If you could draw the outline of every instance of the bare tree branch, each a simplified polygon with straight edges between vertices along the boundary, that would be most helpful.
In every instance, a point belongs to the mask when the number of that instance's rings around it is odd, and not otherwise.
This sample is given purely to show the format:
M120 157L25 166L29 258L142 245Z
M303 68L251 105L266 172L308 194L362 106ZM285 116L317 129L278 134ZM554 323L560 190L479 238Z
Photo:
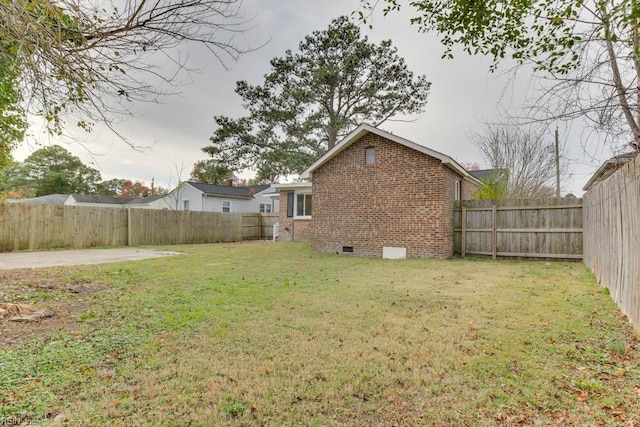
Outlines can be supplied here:
M66 124L63 119L64 113L72 113L83 118L75 124L90 131L93 122L103 122L113 130L113 116L132 115L131 104L138 101L155 101L160 97L176 92L181 83L181 76L193 70L183 49L188 44L201 44L226 68L230 62L252 49L238 44L234 37L250 29L252 20L245 17L241 9L241 0L114 0L106 3L99 0L0 0L0 54L17 60L23 102L29 112L44 117L51 133L60 134Z
M509 177L505 197L520 199L532 199L553 196L556 173L555 155L550 152L551 141L545 141L545 129L540 126L524 126L514 123L505 124L487 124L483 133L474 133L472 137L482 156L494 170L507 171ZM561 154L560 161L561 179L566 175L567 167L566 158ZM564 152L563 145L560 152Z

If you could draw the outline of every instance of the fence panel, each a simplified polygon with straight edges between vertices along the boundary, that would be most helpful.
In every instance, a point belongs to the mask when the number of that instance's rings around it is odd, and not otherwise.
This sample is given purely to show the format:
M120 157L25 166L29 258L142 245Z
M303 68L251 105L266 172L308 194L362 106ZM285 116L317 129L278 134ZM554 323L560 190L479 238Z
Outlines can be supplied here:
M254 214L244 214L242 220L243 238L246 240L256 240L262 238L261 214L258 213Z
M606 180L589 190L584 197L585 226L584 245L584 262L593 272L599 283L608 288L613 299L637 330L640 330L640 223L638 216L640 209L640 157L636 158L618 170Z
M203 212L143 209L130 209L129 213L130 229L130 245L194 244L203 243L241 241L243 235L242 224L243 214L237 213Z
M464 254L474 254L500 256L576 259L582 258L582 208L580 199L541 200L465 201L455 209L454 222L454 247L456 252Z
M270 240L273 239L273 231L274 231L273 227L279 220L279 215L276 213L272 213L270 214L261 214L262 239Z
M114 208L106 208L17 204L1 204L0 209L0 251L31 250L54 248L79 248L99 246L122 245L127 244L127 219L125 210Z
M277 214L201 212L145 209L139 208L135 209L18 204L0 204L0 252L20 250L32 250L58 248L81 248L107 246L180 244L226 242L234 242L246 239L270 239L272 235L272 226L277 220Z

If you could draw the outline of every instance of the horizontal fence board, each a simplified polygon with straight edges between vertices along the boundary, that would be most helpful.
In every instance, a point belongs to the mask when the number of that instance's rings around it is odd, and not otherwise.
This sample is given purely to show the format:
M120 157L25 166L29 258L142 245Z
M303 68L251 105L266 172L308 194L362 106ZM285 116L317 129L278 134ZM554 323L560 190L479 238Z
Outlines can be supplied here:
M546 200L466 201L458 204L454 210L454 248L457 253L500 256L579 259L582 255L582 207L580 199L563 200L550 199Z
M543 233L582 233L584 229L580 228L573 228L575 229L567 228L548 229L540 228L502 228L497 230L498 233L512 233L532 232ZM473 229L466 228L466 232L491 232L494 231L490 228ZM463 228L457 228L453 230L456 232L461 232Z
M561 259L582 259L582 255L568 254L550 254L528 253L504 252L496 252L497 256L509 257L530 258L538 258ZM467 251L467 254L478 255L486 255L491 256L493 252L481 251Z

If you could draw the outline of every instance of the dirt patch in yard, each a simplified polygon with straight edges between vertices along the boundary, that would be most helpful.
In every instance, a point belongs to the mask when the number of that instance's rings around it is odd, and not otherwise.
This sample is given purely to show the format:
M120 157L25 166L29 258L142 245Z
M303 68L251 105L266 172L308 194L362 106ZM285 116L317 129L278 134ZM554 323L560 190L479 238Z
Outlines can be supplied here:
M0 347L6 347L16 345L31 339L35 336L46 337L63 330L67 331L76 329L78 323L78 319L87 308L86 298L88 294L105 291L109 289L108 285L97 283L87 283L70 278L71 269L67 268L33 269L0 271Z

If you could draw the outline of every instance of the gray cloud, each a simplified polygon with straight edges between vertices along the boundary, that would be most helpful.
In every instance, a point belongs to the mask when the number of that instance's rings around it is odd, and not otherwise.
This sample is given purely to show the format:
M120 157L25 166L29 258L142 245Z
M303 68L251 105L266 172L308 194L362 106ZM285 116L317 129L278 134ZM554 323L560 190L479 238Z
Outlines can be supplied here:
M269 61L274 57L283 55L286 49L295 50L304 36L315 30L322 30L337 16L350 13L359 6L359 0L329 0L322 2L283 0L246 0L244 4L246 16L255 18L251 32L239 35L236 41L243 46L259 46L269 41L265 46L244 56L226 70L204 48L193 46L183 49L198 70L186 78L179 94L162 99L160 103L136 104L137 116L121 123L117 128L136 145L152 147L141 152L132 150L102 126L97 126L92 135L76 134L85 144L73 144L67 147L87 163L94 161L105 179L117 177L149 182L155 177L156 184L166 186L176 183L176 165L184 167L183 180L188 177L193 162L207 157L202 151L214 129L213 115L241 116L243 112L240 98L234 92L236 80L245 80L257 85L270 68ZM482 130L482 120L495 120L502 110L516 108L522 101L527 82L526 77L505 88L508 78L488 73L489 59L458 54L455 60L441 60L442 49L436 36L417 33L408 23L408 15L396 14L385 18L375 17L373 31L363 27L363 32L373 41L391 39L414 73L426 75L433 85L425 113L412 122L389 122L381 127L401 136L445 153L462 162L482 162L470 138L470 132ZM574 162L573 169L577 179L567 189L576 194L598 164L609 153L601 153L596 161L585 159L579 144L572 143L569 155L582 163ZM32 142L21 147L15 155L20 161L36 147ZM42 142L47 139L38 134L33 138Z

